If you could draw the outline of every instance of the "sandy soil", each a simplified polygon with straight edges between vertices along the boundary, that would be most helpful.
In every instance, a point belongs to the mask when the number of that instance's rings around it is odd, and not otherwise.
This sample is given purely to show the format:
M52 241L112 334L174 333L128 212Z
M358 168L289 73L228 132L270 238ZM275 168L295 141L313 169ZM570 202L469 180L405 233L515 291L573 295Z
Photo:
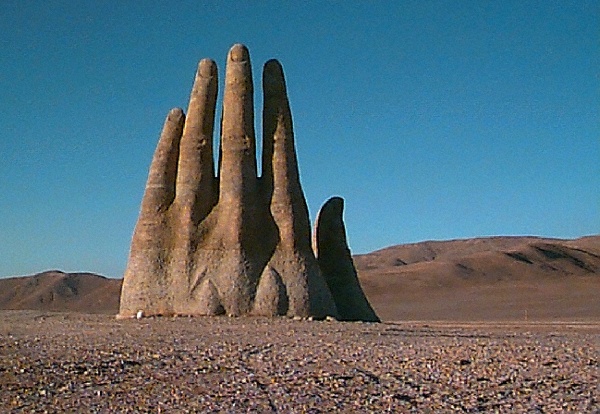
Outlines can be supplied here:
M544 412L600 412L599 367L600 322L526 323L437 323L415 322L372 324L286 320L211 318L172 318L117 321L112 316L71 313L43 313L36 311L1 311L0 328L0 412L311 412Z

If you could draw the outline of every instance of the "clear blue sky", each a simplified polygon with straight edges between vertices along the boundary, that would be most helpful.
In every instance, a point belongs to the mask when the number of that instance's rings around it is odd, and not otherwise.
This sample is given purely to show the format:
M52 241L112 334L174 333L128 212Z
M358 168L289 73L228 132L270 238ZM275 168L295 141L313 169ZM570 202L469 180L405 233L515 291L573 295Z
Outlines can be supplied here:
M70 271L90 271L116 277L122 276L151 158L166 114L171 107L186 107L197 63L203 56L215 59L223 75L225 56L232 43L243 42L250 48L257 93L263 63L270 58L278 58L284 67L294 119L301 176L312 219L327 197L341 194L346 200L345 215L350 247L357 254L400 243L491 235L536 235L569 238L600 233L600 2L596 1L265 1L48 1L2 0L0 4L0 248L0 276L28 274L54 268ZM257 116L262 103L256 96Z

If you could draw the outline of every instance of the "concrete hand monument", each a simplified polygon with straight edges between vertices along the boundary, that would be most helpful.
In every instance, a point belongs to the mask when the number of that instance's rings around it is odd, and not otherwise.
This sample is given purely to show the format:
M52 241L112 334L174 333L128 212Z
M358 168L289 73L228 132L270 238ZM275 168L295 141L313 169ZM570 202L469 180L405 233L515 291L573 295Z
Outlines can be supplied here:
M216 64L206 58L199 63L186 117L181 109L172 109L167 117L151 164L140 213L133 237L122 289L119 317L133 317L137 315L233 315L321 317L331 316L343 320L379 321L360 287L347 244L342 216L343 200L334 197L324 205L317 221L313 251L308 211L299 178L291 116L282 66L275 60L268 61L263 68L263 138L262 176L258 178L255 145L252 74L248 49L242 45L234 45L228 53L225 78L218 169L215 175L212 143L218 82Z

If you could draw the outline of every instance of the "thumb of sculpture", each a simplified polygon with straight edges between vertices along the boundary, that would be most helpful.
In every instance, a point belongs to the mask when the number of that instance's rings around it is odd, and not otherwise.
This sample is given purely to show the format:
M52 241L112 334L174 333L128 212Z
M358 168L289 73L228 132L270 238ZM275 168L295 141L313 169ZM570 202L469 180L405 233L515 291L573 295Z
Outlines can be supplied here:
M331 291L338 311L342 320L353 321L360 321L379 322L379 319L362 290L346 239L345 227L343 221L343 199L339 197L333 197L324 204L318 215L315 228L314 247L320 268Z
M215 63L205 58L199 64L186 118L180 109L172 110L166 120L151 166L139 216L133 236L121 294L119 318L131 318L158 315L184 315L278 316L323 318L330 316L341 320L378 322L378 318L363 292L348 248L342 215L343 199L335 197L326 202L318 216L312 248L308 211L299 178L291 117L282 67L275 59L265 63L263 75L264 102L263 115L263 177L257 177L254 130L253 91L249 54L246 46L233 45L228 55L221 132L218 175L214 171L212 141L217 90L217 71Z

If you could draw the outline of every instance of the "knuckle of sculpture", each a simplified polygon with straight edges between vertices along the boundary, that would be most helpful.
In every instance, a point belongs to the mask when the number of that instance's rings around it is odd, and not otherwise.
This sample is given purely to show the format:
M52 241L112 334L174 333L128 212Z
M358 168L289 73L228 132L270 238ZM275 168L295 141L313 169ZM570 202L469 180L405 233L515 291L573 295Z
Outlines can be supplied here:
M311 246L311 230L305 198L300 184L291 121L282 67L278 61L270 60L264 66L263 80L265 116L271 116L271 125L265 128L263 148L271 148L263 154L263 176L257 179L255 169L256 155L253 135L234 133L230 131L244 131L249 121L245 114L252 114L252 98L237 101L241 108L223 116L219 164L223 170L205 189L197 185L191 205L166 211L156 211L149 217L141 211L132 242L122 290L119 317L129 317L173 314L201 315L317 317L322 318L329 316L345 320L379 321L360 286L347 243L342 217L343 200L335 197L325 204L316 221L314 252ZM252 91L249 54L245 46L236 43L229 51L228 62L244 70L227 67L225 96L232 86L236 95ZM167 182L173 173L187 178L185 189L194 188L193 181L200 176L185 169L194 168L193 163L179 162L179 169L175 168L180 155L190 157L187 151L162 163L158 172L153 162L150 175L160 173L162 182ZM199 62L197 76L216 79L217 69L213 60L204 59ZM200 207L192 203L202 203L207 213L198 220L190 219L189 212ZM169 112L170 120L183 119L183 110ZM158 197L155 189L147 187L144 199ZM213 112L212 101L203 110ZM213 132L205 124L204 131ZM191 100L198 98L193 92Z

